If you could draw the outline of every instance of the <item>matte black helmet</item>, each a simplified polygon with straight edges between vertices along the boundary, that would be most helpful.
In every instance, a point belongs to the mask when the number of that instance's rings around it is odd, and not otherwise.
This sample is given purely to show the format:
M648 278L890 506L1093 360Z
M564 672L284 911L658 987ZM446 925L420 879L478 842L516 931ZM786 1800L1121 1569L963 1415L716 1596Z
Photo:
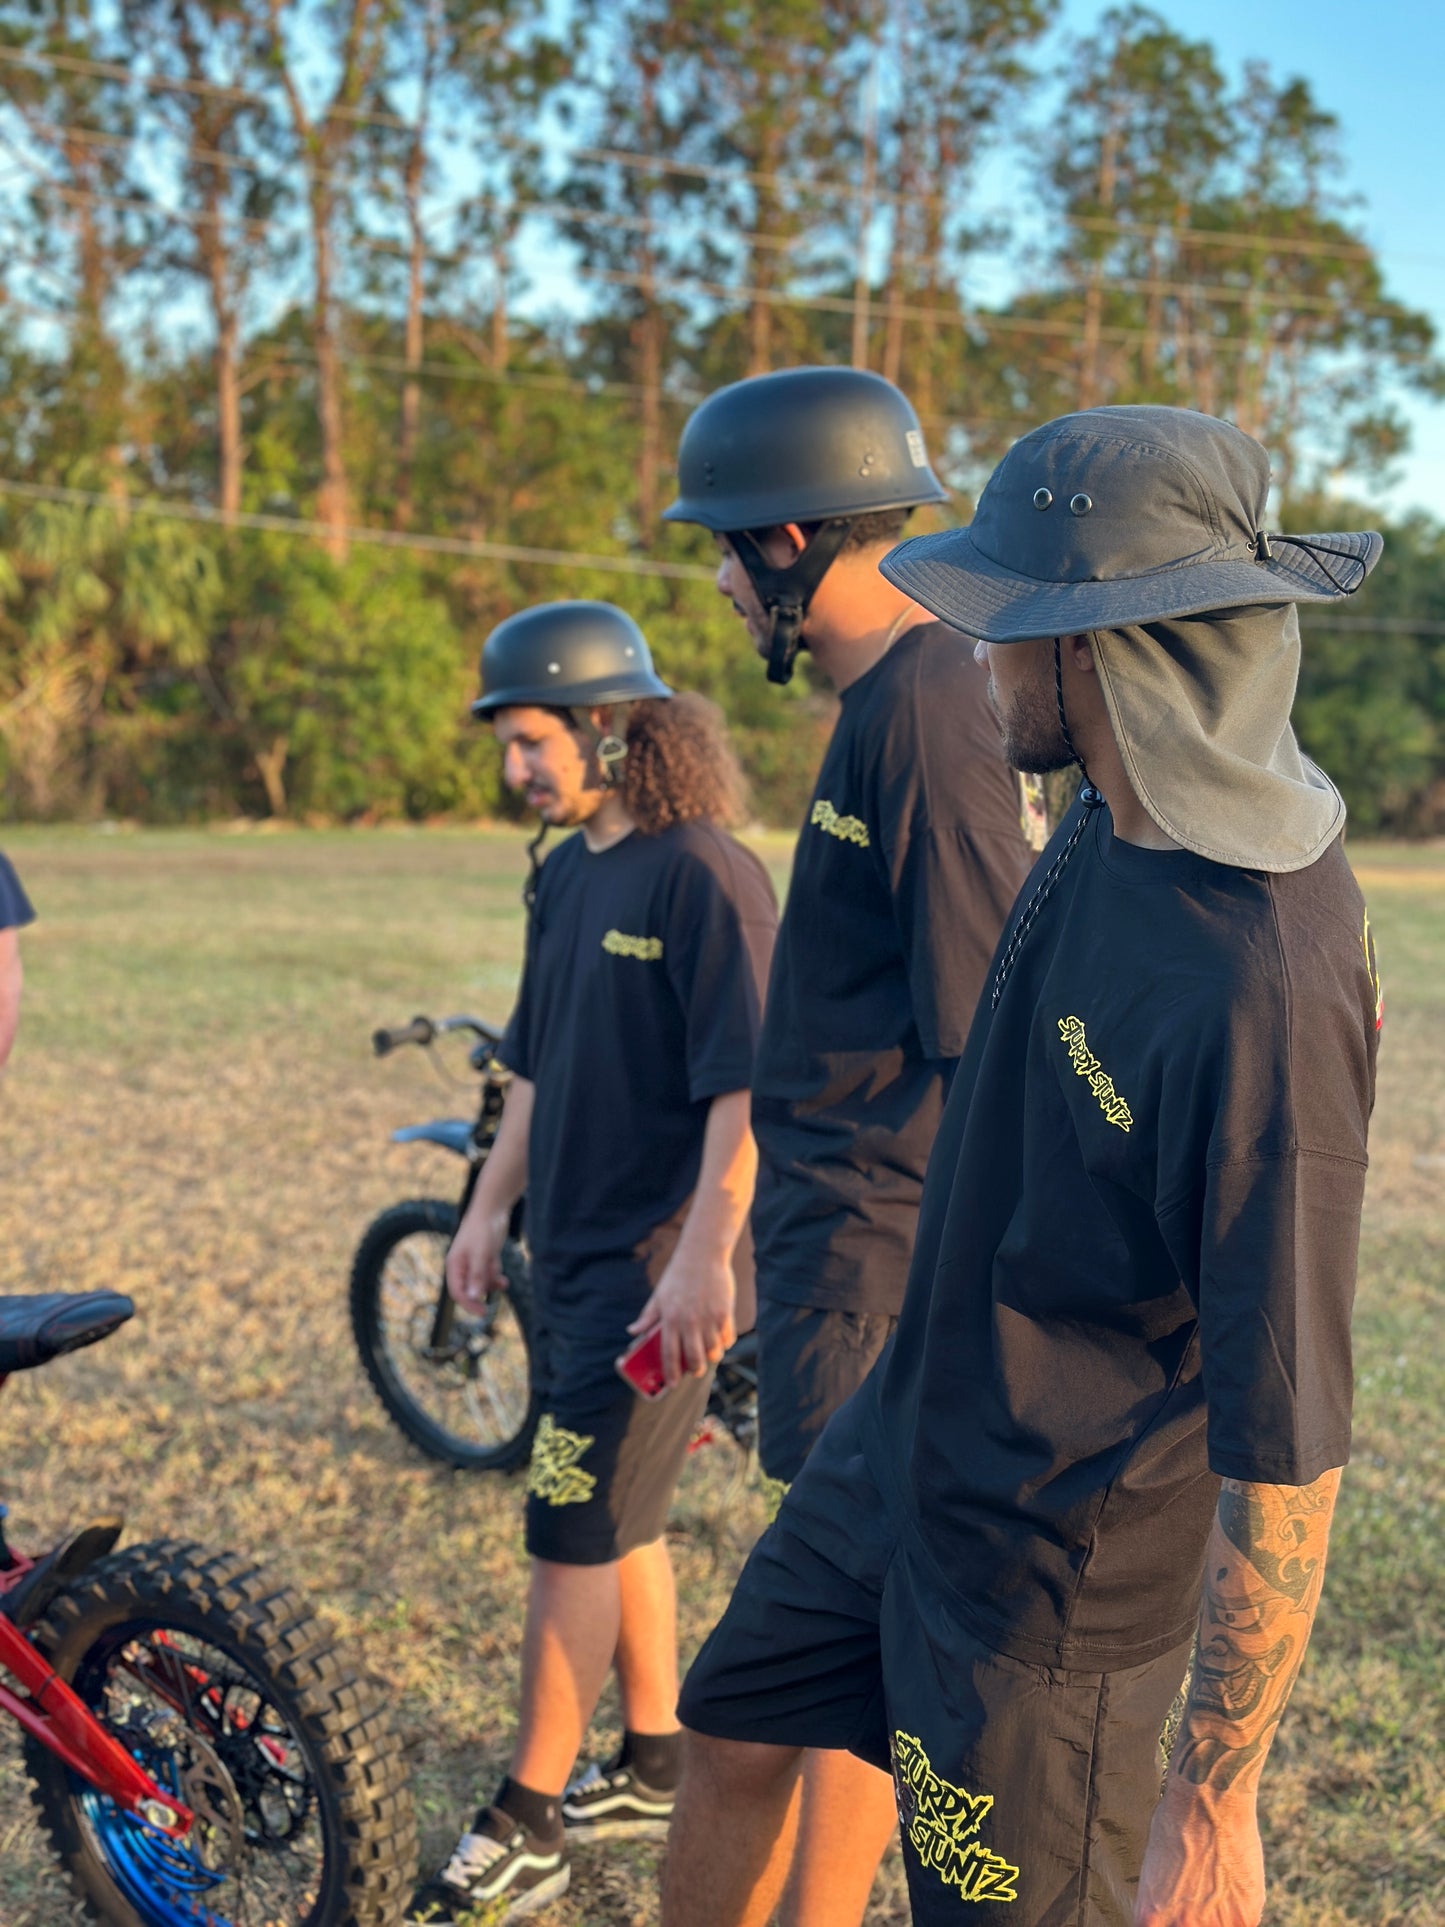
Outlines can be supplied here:
M488 718L504 707L531 705L567 709L669 696L673 693L657 676L645 637L633 619L614 604L590 601L563 601L537 605L508 617L491 632L484 644L480 661L481 693L471 707L474 717Z
M683 431L678 458L679 499L664 512L664 519L698 524L726 535L793 522L814 522L944 501L947 494L930 467L917 415L901 390L879 375L855 368L818 366L784 370L745 379L720 389L694 410Z
M721 389L696 408L684 429L678 456L679 499L664 512L664 519L696 523L730 538L771 620L767 674L776 683L789 681L809 602L859 516L946 500L946 493L929 464L918 416L902 392L880 375L848 367L802 367L749 378ZM789 568L769 565L753 533L787 523L820 524L805 550Z

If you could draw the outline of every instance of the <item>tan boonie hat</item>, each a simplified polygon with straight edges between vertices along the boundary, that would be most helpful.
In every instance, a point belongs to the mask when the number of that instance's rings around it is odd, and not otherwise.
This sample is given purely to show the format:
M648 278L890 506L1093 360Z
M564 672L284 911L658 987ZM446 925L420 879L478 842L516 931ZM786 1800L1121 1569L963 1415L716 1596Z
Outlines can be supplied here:
M917 602L962 631L997 644L1091 633L1106 703L1131 784L1160 829L1186 849L1236 867L1288 872L1312 863L1344 825L1345 805L1329 778L1300 752L1289 721L1300 665L1297 602L1332 602L1354 594L1378 560L1384 544L1376 532L1292 536L1264 531L1270 465L1263 447L1229 423L1191 411L1143 406L1102 408L1060 418L1021 438L993 471L970 526L905 541L883 558L882 573Z

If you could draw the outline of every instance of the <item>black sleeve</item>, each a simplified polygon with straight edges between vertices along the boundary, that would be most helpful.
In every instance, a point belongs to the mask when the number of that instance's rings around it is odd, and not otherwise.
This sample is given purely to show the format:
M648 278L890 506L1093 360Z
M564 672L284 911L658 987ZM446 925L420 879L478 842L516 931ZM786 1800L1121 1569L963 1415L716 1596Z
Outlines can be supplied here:
M527 913L525 932L523 968L516 1002L496 1054L500 1062L515 1075L534 1082L535 1042L533 1035L535 954L540 925L542 876L538 876L536 896Z
M880 766L875 805L900 940L906 958L914 1020L927 1058L952 1059L961 1055L1003 923L1030 868L1032 856L1022 831L1019 781L1003 760L996 722L986 702L987 674L973 662L964 639L943 633L920 650L912 700L899 704Z
M690 857L679 865L670 890L664 955L671 985L684 1013L689 1098L695 1103L750 1086L755 1049L761 1025L762 997L776 919L770 888L762 874L755 880L741 872L726 879L699 857Z
M1227 1162L1209 1169L1203 1200L1199 1305L1202 1366L1208 1417L1208 1453L1211 1470L1224 1477L1259 1483L1303 1485L1349 1460L1352 1387L1350 1327L1365 1176L1364 1164L1345 1158L1295 1150L1284 1155Z
M35 920L35 911L9 859L0 852L0 929L22 928Z

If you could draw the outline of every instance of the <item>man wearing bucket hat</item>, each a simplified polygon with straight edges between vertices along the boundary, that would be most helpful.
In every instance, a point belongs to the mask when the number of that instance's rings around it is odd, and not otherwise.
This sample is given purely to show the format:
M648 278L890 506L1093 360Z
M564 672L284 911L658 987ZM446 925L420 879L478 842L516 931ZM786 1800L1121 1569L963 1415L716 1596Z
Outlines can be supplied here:
M825 1432L686 1683L680 1710L692 1734L667 1869L666 1927L763 1922L778 1877L801 1746L845 1745L894 1772L914 1921L955 1922L961 1900L1014 1927L1247 1927L1261 1918L1265 1879L1254 1805L1266 1755L1300 1664L1322 1584L1328 1527L1351 1430L1350 1316L1381 1004L1367 917L1339 842L1345 808L1329 779L1300 753L1288 723L1300 653L1296 606L1353 594L1379 556L1377 535L1286 537L1265 531L1268 459L1230 425L1182 410L1110 407L1054 421L1018 442L992 475L970 528L903 544L882 565L903 591L981 638L1011 760L1035 770L1082 764L1086 782L1006 927L934 1151L903 1316L877 1372ZM1198 1655L1161 1797L1158 1737L1197 1631Z
M526 1542L531 1564L519 1727L508 1774L437 1877L422 1886L408 1918L445 1923L484 1910L492 1921L533 1912L568 1886L571 1841L664 1833L677 1780L676 1639L672 1573L663 1531L676 1482L707 1397L711 1366L732 1338L734 1289L756 1161L748 1120L748 1087L777 909L766 871L720 825L738 812L740 776L715 709L660 682L637 624L610 604L568 601L521 611L495 629L483 647L477 715L490 721L505 752L505 776L548 826L578 829L533 877L526 963L518 1003L498 1055L513 1073L502 1122L448 1256L448 1286L468 1312L505 1285L500 1254L524 1189L537 1321L534 1386L541 1414L528 1477ZM610 1666L617 1665L625 1733L619 1757L567 1784ZM618 1355L658 1326L667 1395L644 1401L616 1372Z

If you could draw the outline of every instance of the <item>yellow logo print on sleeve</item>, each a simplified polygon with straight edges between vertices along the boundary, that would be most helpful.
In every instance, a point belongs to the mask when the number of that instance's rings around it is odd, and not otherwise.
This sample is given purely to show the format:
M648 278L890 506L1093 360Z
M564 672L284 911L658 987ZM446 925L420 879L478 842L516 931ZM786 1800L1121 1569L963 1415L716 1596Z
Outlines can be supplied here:
M1075 1015L1058 1021L1058 1028L1076 1074L1087 1079L1107 1121L1128 1133L1133 1121L1129 1105L1116 1091L1110 1076L1104 1072L1097 1058L1087 1046L1084 1022Z
M659 960L663 954L663 939L653 936L645 937L625 934L613 927L607 931L601 941L601 947L610 954L646 961Z
M770 1476L759 1468L758 1478L764 1505L766 1522L770 1525L775 1521L790 1487L790 1483Z
M1017 1899L1016 1885L1020 1869L986 1848L974 1837L994 1804L993 1795L972 1795L940 1778L934 1771L919 1739L897 1730L892 1741L893 1768L901 1828L922 1866L935 1872L944 1884L955 1886L964 1902L1011 1902Z
M840 814L830 801L819 799L813 803L810 819L811 824L838 839L866 849L871 846L867 825L857 816Z
M596 1477L580 1468L579 1462L595 1441L595 1437L578 1434L557 1425L551 1414L544 1414L540 1420L533 1444L527 1483L527 1491L552 1506L586 1503L591 1497L596 1485Z

